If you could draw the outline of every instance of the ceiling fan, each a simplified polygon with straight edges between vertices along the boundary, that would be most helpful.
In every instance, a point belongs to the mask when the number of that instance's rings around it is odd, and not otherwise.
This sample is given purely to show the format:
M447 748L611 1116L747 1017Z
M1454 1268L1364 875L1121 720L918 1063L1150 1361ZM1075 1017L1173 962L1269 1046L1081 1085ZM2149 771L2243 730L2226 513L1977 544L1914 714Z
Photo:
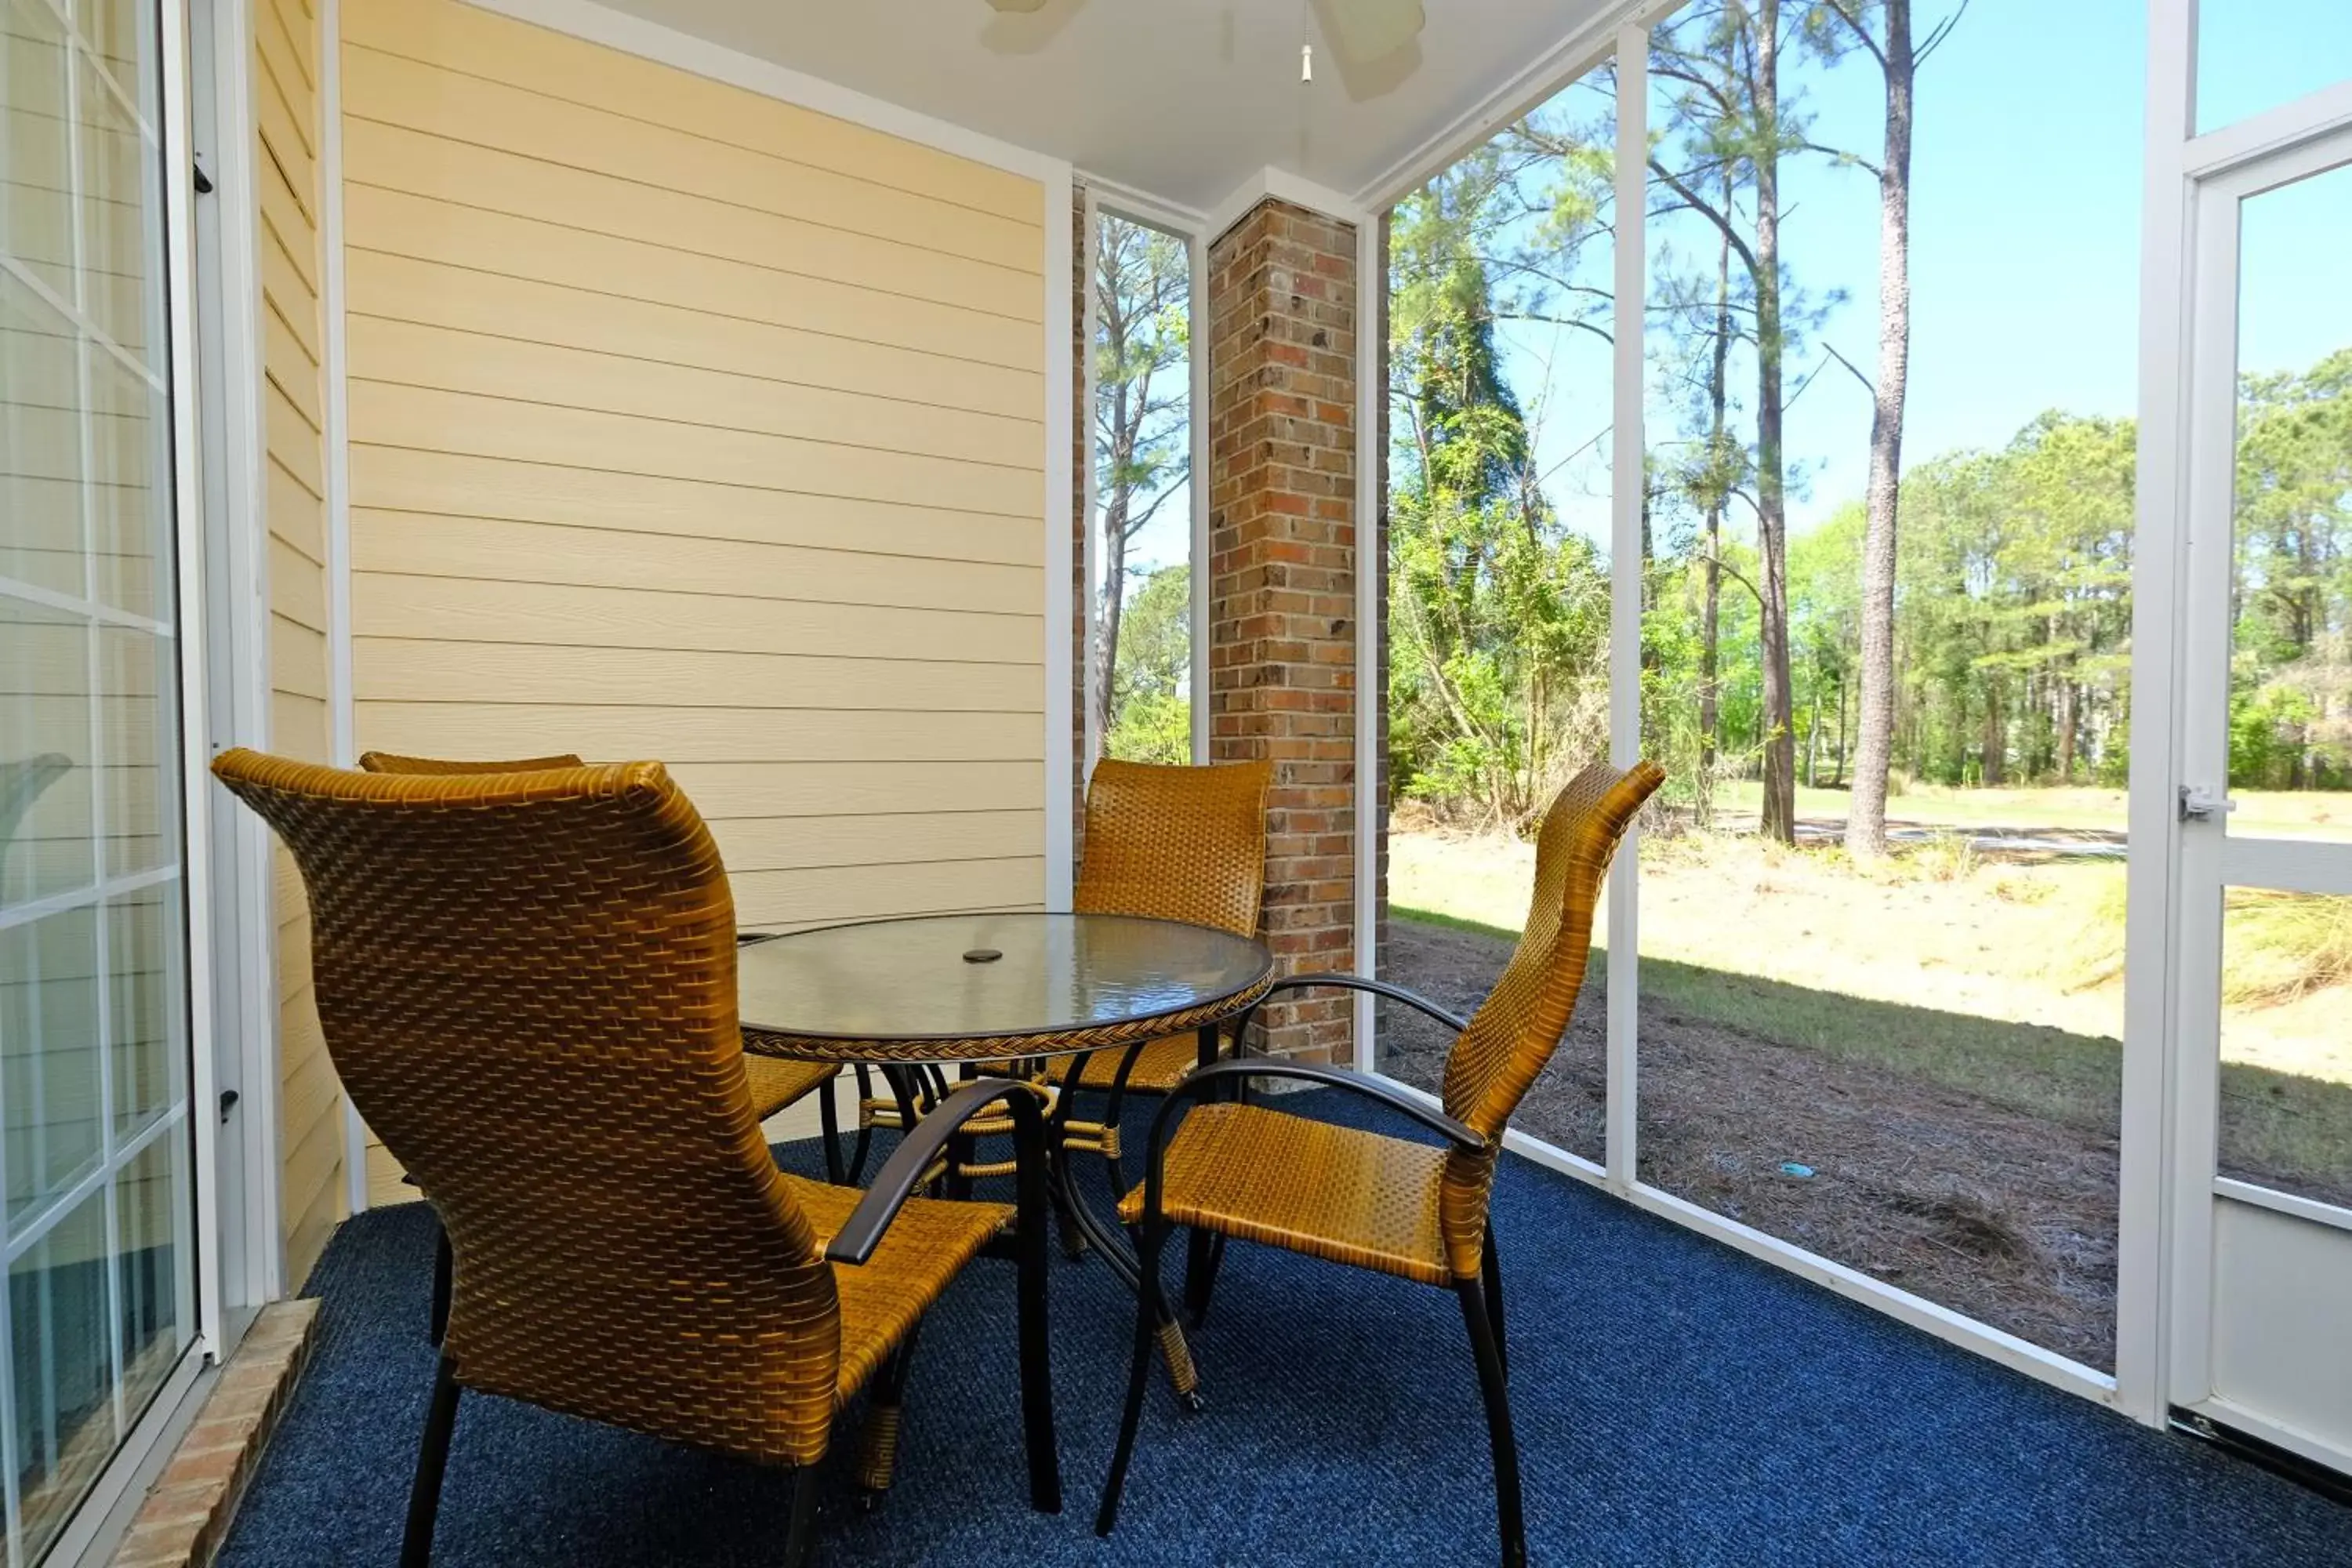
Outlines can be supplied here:
M1322 8L1336 50L1348 61L1365 63L1381 60L1410 44L1422 33L1426 21L1422 0L1334 0ZM1049 0L986 0L999 13L1027 14L1042 10Z

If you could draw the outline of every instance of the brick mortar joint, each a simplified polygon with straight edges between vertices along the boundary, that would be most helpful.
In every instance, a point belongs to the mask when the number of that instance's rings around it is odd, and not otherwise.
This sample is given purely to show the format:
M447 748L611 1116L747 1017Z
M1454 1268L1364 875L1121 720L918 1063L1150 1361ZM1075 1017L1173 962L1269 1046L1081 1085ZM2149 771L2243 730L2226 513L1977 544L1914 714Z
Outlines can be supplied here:
M221 1373L175 1449L148 1491L110 1561L119 1568L206 1568L217 1554L258 1463L315 1349L320 1303L312 1299L275 1302L264 1310Z

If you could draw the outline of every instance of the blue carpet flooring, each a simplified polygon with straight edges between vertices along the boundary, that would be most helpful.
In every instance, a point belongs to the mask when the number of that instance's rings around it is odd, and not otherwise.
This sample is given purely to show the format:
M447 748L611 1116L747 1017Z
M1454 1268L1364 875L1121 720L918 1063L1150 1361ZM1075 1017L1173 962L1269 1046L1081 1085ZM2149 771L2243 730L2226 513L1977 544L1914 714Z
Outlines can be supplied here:
M1538 1564L2352 1564L2352 1510L2189 1439L2143 1429L1515 1158L1496 1190L1532 1551ZM1102 1264L1055 1261L1055 1382L1067 1504L1056 1518L1028 1510L1020 1447L1011 1266L982 1260L934 1310L914 1366L898 1489L874 1515L849 1508L845 1474L827 1477L820 1561L832 1564L1475 1563L1495 1560L1486 1441L1457 1307L1449 1294L1258 1248L1234 1247L1198 1349L1212 1405L1189 1418L1155 1385L1117 1535L1101 1542L1089 1527L1115 1431L1132 1308ZM357 1217L336 1236L310 1285L325 1301L317 1352L219 1560L229 1568L393 1563L434 1359L425 1339L429 1215L414 1205ZM436 1542L436 1564L772 1564L779 1557L789 1486L776 1474L501 1401L469 1395L461 1409ZM1351 1121L1360 1113L1318 1096L1290 1103ZM629 1354L617 1343L580 1345L583 1358ZM788 1164L814 1169L808 1144L782 1151Z

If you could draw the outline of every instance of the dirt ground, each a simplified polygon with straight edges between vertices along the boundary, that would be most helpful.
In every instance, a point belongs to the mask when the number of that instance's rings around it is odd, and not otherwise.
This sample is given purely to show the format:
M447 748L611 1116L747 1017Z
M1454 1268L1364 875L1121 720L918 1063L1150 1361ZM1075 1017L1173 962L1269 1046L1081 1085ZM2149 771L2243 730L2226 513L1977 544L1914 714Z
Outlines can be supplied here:
M1682 1016L1667 1002L1643 997L1640 1173L1646 1182L2096 1368L2112 1369L2118 1150L2115 1138L1711 1022ZM1603 1154L1604 1037L1601 988L1589 985L1566 1039L1514 1121L1517 1127L1595 1160ZM1384 948L1384 976L1465 1012L1484 997L1509 954L1509 942L1492 936L1397 919ZM1449 1039L1404 1008L1383 1008L1381 1068L1406 1081L1434 1089Z

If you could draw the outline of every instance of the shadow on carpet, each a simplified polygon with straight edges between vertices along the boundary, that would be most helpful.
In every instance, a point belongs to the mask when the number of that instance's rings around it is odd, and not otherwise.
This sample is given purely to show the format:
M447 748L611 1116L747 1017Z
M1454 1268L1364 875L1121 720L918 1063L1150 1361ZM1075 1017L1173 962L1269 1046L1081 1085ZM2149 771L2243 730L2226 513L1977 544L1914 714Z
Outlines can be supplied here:
M2189 1439L2144 1429L1523 1161L1507 1160L1496 1188L1532 1554L1538 1564L2352 1564L2352 1510ZM1496 1550L1485 1433L1469 1353L1452 1295L1262 1248L1232 1248L1209 1325L1196 1341L1211 1407L1187 1418L1156 1385L1115 1537L1098 1542L1089 1527L1116 1429L1132 1307L1100 1261L1054 1264L1054 1375L1066 1501L1059 1517L1029 1511L1020 1442L1011 1266L981 1259L933 1309L914 1364L896 1489L873 1515L849 1506L848 1443L837 1440L824 1495L819 1562L831 1564L1240 1564L1492 1563ZM432 1227L421 1205L355 1217L334 1238L309 1287L324 1300L317 1351L218 1561L227 1568L394 1563L434 1359L424 1335ZM460 1411L436 1543L439 1565L772 1564L780 1559L790 1488L780 1474L496 1399L469 1394ZM1367 1113L1317 1094L1287 1104L1352 1122ZM787 1165L814 1174L814 1143L781 1148ZM618 1342L579 1346L583 1358L628 1356Z

